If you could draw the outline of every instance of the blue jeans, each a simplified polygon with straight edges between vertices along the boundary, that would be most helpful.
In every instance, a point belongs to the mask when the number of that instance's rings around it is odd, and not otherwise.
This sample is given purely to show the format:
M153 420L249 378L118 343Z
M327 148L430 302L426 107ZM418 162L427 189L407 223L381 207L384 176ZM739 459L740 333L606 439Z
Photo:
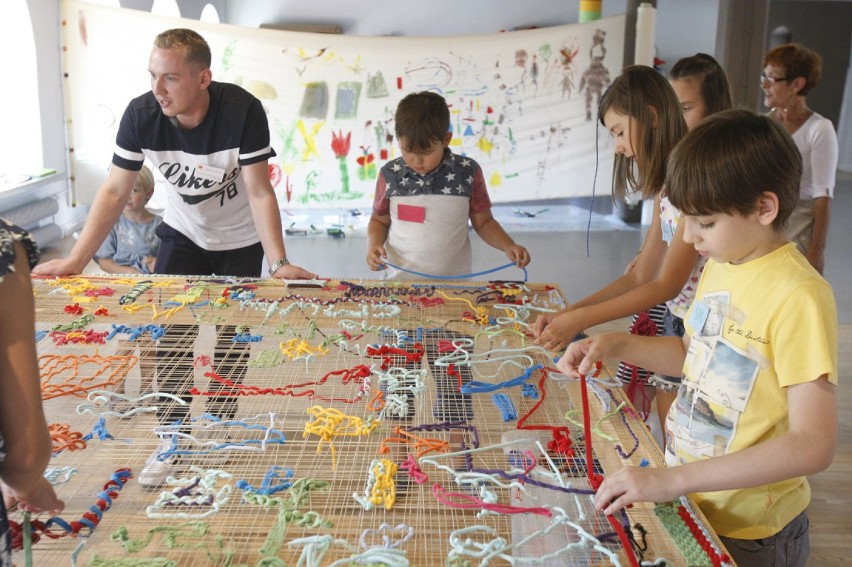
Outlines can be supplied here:
M802 512L788 524L778 533L770 537L756 540L746 540L730 538L720 536L721 540L736 563L740 567L804 567L809 554L809 523L806 512Z

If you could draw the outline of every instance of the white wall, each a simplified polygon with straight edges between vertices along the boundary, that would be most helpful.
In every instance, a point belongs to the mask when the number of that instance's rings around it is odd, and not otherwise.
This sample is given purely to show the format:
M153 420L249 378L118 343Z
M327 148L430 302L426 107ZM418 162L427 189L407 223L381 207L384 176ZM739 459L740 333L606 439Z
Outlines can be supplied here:
M559 25L578 22L580 0L467 0L460 2L453 0L372 0L368 2L354 2L350 0L325 0L321 2L307 3L302 0L225 0L225 12L222 16L228 23L249 27L258 27L264 23L314 23L339 25L345 34L367 36L388 35L425 36L482 34L515 27ZM719 0L657 0L658 12L657 32L659 56L670 66L679 58L701 52L713 54L715 47ZM602 0L603 17L624 13L630 4L625 0Z
M302 0L226 0L226 20L232 24L256 28L263 23L319 23L340 25L345 34L362 36L401 35L409 36L468 35L491 33L508 28L530 26L548 26L578 22L579 0L372 0L368 2L348 0L324 0L320 2L306 2ZM626 0L604 0L603 16L625 13Z
M295 0L177 0L184 17L197 17L208 2L217 8L223 22L255 28L262 23L298 22L303 23L337 23L349 35L468 35L526 26L546 26L576 22L579 15L579 0L467 0L460 2L453 0L373 0L369 2L348 0L324 0L320 3ZM45 166L66 173L65 111L61 94L62 80L60 33L61 0L29 0L38 56ZM657 31L659 55L670 64L680 57L700 51L714 53L718 0L658 0L659 11ZM57 220L67 231L85 214L85 207L72 207L69 198L59 200L62 208ZM623 13L629 4L628 0L603 0L603 17ZM64 192L66 182L60 181L40 189L32 198L41 198L46 193ZM121 6L148 11L153 0L121 0ZM684 21L694 23L694 29L684 34ZM145 61L128 61L127 65L138 65L143 73ZM0 209L19 205L0 203Z
M719 0L688 1L680 0L657 0L657 56L667 62L662 66L665 71L671 68L678 59L701 52L713 55L716 47L717 25L719 10Z

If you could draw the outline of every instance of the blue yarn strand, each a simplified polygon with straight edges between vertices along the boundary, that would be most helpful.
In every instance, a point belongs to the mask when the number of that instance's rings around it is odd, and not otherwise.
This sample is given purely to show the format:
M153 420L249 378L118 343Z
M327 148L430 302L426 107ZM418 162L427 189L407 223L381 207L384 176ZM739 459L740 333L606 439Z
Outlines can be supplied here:
M383 262L383 265L414 275L427 278L451 280L456 279L468 279L495 272L515 266L514 262L510 263L491 269L474 273L458 275L446 276L430 274L406 269L388 262ZM520 268L524 274L524 282L528 281L528 273L526 268Z

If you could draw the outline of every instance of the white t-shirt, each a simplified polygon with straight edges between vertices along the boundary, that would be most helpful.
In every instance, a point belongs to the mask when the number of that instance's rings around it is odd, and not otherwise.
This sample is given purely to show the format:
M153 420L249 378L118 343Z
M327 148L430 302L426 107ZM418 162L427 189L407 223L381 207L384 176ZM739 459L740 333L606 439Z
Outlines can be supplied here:
M801 154L803 163L803 167L800 185L800 199L812 199L820 197L826 197L833 198L839 154L837 136L831 121L814 112L796 132L792 134L792 138Z

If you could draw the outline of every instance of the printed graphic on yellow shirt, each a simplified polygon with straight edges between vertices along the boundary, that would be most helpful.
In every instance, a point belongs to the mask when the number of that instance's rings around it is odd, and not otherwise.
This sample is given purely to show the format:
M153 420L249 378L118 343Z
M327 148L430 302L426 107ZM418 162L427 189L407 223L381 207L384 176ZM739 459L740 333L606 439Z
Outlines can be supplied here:
M745 352L720 336L725 326L725 314L737 309L730 309L728 303L729 295L722 293L702 298L707 308L698 335L691 340L684 366L684 378L675 406L675 410L669 413L667 424L672 442L667 444L667 463L675 464L693 461L698 459L726 454L735 435L740 413L744 411L752 392L759 369L759 364Z

